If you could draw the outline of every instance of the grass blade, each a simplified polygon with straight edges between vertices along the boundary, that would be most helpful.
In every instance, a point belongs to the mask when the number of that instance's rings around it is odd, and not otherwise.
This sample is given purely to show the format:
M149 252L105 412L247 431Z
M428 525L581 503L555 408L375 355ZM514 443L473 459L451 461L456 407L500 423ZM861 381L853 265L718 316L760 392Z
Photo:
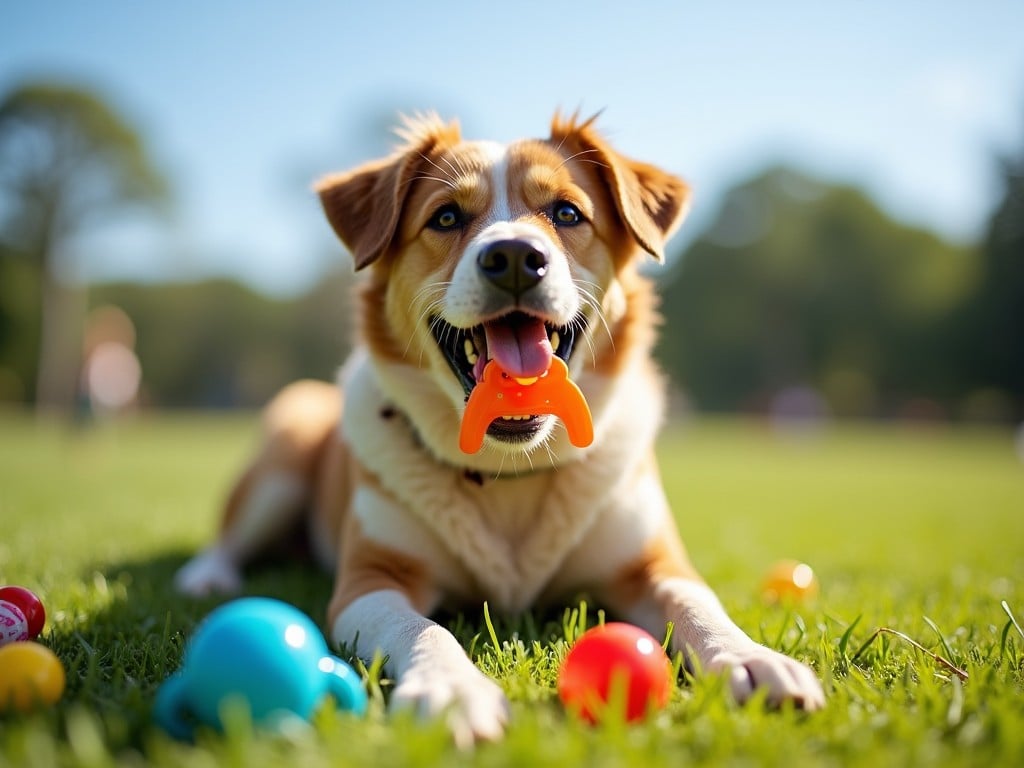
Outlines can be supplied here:
M1024 632L1011 610L1006 600L1001 600L1001 606L1020 635L1024 639Z

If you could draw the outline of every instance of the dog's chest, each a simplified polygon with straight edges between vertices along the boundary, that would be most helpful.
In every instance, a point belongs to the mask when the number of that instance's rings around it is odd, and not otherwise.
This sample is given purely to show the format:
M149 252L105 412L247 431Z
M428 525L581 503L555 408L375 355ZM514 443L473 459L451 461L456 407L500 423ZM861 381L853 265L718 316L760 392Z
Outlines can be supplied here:
M519 478L498 480L473 476L438 464L419 444L404 418L379 419L379 413L387 405L366 368L349 378L343 433L353 452L406 511L428 529L476 583L478 595L504 611L519 611L530 605L549 582L592 523L608 489L581 472L581 462L551 471L538 471Z
M447 585L453 594L476 600L485 600L502 612L518 612L530 606L550 583L594 521L599 498L588 499L577 487L571 494L563 481L570 468L540 473L526 478L485 481L479 486L454 476L451 481L439 478L435 466L421 477L414 471L405 473L400 489L392 487L392 492L401 499L406 512L428 528L472 583L460 582Z
M479 584L481 596L505 611L519 611L529 606L544 589L588 528L593 518L592 509L564 497L554 470L533 477L485 481L482 487L467 490L464 496L466 519L475 520L478 525L452 524L453 518L443 513L430 515L437 529Z

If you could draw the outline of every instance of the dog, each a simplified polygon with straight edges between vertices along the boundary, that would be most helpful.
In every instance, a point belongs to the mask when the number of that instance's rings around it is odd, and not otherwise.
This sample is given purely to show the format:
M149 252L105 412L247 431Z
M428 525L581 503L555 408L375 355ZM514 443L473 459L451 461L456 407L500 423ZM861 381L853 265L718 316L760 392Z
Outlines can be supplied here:
M734 623L689 561L660 482L653 447L663 412L663 382L651 356L657 320L653 289L638 267L647 256L663 262L665 244L687 210L690 192L681 178L615 152L590 119L555 114L548 138L502 143L462 140L459 125L431 114L406 120L393 155L320 180L316 188L328 222L366 276L359 294L360 342L339 375L339 386L306 381L289 385L266 407L262 448L230 494L217 540L178 571L177 587L193 595L239 590L242 567L301 520L307 524L315 557L337 575L327 614L331 638L366 659L382 652L396 681L390 705L446 719L459 745L501 737L510 713L503 691L477 668L451 633L428 617L443 606L487 603L511 614L585 592L621 618L662 637L673 622L672 646L705 672L726 674L731 692L741 702L762 687L768 701L815 710L824 705L823 689L811 668L753 641ZM562 423L553 415L500 416L489 425L481 450L470 455L459 450L460 419L485 364L492 358L515 377L541 377L556 356L564 361L592 411L593 441L587 448L572 445Z

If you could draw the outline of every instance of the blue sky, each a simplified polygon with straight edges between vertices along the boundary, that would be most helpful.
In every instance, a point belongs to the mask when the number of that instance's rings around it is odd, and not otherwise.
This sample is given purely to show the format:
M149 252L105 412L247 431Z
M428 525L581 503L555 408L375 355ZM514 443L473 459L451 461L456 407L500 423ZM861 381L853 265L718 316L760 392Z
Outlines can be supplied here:
M376 156L391 145L384 126L397 111L434 108L446 116L458 116L468 137L506 139L544 134L554 109L605 110L600 123L619 149L684 175L696 189L695 209L678 242L699 232L724 189L771 163L785 161L836 180L861 185L895 216L964 241L978 235L998 193L994 157L1024 144L1024 4L1018 0L959 2L597 2L579 3L387 2L135 2L5 2L0 10L0 92L28 77L57 77L100 89L145 135L175 189L175 207L165 218L126 213L73 243L66 257L80 276L184 280L217 273L241 277L264 289L284 293L304 289L327 266L342 261L308 187L316 176Z

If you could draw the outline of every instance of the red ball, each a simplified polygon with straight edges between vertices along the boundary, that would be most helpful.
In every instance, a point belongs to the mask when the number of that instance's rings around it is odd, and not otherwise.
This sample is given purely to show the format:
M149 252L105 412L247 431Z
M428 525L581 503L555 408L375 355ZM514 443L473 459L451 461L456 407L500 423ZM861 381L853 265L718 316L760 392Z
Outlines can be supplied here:
M563 704L591 723L596 723L610 712L609 705L618 705L617 697L625 698L624 720L631 722L641 719L650 711L663 707L668 701L672 686L671 663L658 641L644 630L626 623L609 623L584 632L564 660L558 677L558 693Z
M41 635L45 622L45 610L39 598L32 592L24 587L16 586L2 586L0 590L0 599L16 606L26 618L28 625L28 639L33 639Z

